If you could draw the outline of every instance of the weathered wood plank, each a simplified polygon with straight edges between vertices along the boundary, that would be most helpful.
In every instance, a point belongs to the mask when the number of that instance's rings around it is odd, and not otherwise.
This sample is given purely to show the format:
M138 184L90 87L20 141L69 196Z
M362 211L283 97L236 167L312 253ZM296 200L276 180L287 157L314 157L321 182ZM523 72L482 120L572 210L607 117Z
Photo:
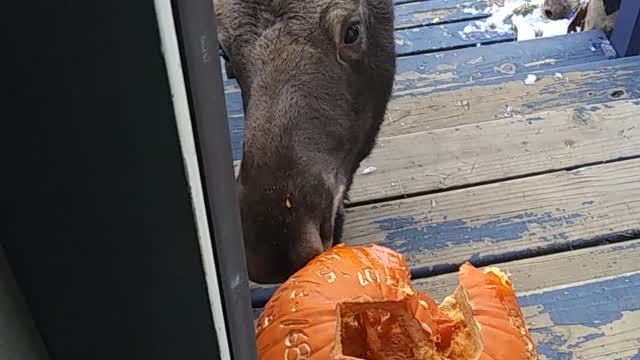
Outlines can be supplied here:
M397 6L394 8L395 14L395 29L403 29L413 27L445 23L457 21L464 21L475 20L485 18L491 15L486 11L490 6L489 1L485 0L431 0L411 3Z
M490 46L463 49L452 51L417 55L399 58L397 64L397 74L394 85L394 97L402 97L416 90L430 93L453 90L466 86L475 81L483 80L485 84L498 84L500 80L518 74L526 74L536 71L582 64L610 59L616 57L606 36L601 30L573 33L562 36L543 38L527 41L495 44Z
M591 31L571 34L561 37L538 39L530 41L496 44L489 47L472 48L433 54L428 54L399 58L394 89L400 98L419 89L427 95L442 92L452 92L470 85L473 81L498 86L517 75L525 76L529 72L538 72L554 68L588 63L608 59L602 47L605 36L601 31ZM234 160L241 159L241 144L243 133L243 110L241 97L238 88L227 87L226 99ZM411 132L414 128L390 120L382 126L381 137L398 135L407 132ZM436 121L444 115L432 113L428 114ZM395 103L392 99L391 106Z
M640 359L640 271L623 276L528 295L520 296L519 300L533 336L543 360L564 359Z
M487 262L498 262L625 238L640 233L640 159L635 159L559 172L383 203L347 208L344 241L349 245L376 243L404 253L415 276L426 276L453 270L464 261Z
M516 290L529 327L542 359L623 359L636 360L640 355L640 303L637 299L640 295L640 274L637 262L640 255L640 240L632 240L618 244L606 245L545 256L497 264L502 269L508 272ZM457 274L451 273L413 281L414 288L427 293L439 301L453 292L457 284ZM259 316L261 309L254 310L255 320Z
M503 262L530 256L640 237L640 160L629 160L565 171L408 199L347 209L344 240L349 245L377 243L403 253L411 267L415 277L423 277L456 270L461 263L468 260L480 265ZM265 303L273 291L272 285L251 286L254 306Z
M504 271L508 273L516 291L520 294L525 294L574 283L583 283L594 279L614 277L622 274L639 271L638 260L640 253L640 240L631 240L618 243L592 247L525 259L517 260L490 265L499 267ZM458 281L456 271L449 273L426 278L414 279L412 283L414 288L427 293L439 302L454 291Z
M513 31L501 33L502 32L481 32L477 31L466 33L462 33L469 22L457 22L434 26L420 27L395 31L395 35L396 51L399 56L429 52L442 51L476 46L479 44L487 45L502 42L515 41L516 37Z
M462 86L456 86L446 90L446 85L433 88L427 85L406 91L395 91L395 97L389 105L388 117L381 131L381 137L385 137L468 124L475 124L480 120L487 121L516 114L528 115L536 112L567 107L579 104L585 106L601 104L615 99L640 98L640 58L625 58L539 71L530 71L537 76L536 82L530 85L525 84L526 73L517 74L507 78L482 80L477 80ZM555 77L556 72L562 75L561 81Z
M640 113L640 100L622 100L598 106L537 113L530 116L521 116L469 125L380 139L377 146L369 157L362 162L360 170L356 174L350 196L351 203L396 197L527 175L640 155L640 123L637 118ZM377 171L363 175L362 169L375 165Z

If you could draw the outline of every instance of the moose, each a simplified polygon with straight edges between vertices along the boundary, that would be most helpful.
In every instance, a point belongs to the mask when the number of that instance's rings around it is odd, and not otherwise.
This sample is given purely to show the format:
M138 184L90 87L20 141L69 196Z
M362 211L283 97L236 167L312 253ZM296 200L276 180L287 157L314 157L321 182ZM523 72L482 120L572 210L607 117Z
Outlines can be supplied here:
M599 29L609 33L614 26L618 11L621 5L621 0L590 0L586 2L578 0L545 0L543 6L543 11L546 17L551 20L557 20L570 17L575 14L568 28L568 32L575 32L579 27L584 31Z
M361 161L373 150L390 98L396 69L392 0L214 0L218 28L218 40L241 90L245 117L241 164L236 181L249 276L250 280L259 283L281 283L314 257L341 241L344 216L344 202Z

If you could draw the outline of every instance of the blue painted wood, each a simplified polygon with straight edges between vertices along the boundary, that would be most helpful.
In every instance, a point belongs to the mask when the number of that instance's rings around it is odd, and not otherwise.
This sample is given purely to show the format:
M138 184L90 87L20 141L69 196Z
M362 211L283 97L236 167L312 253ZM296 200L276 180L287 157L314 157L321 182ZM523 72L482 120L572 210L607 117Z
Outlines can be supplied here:
M537 344L538 353L549 359L574 359L583 358L574 354L588 352L595 348L602 354L607 353L606 358L622 359L618 353L621 349L610 343L610 349L603 349L593 342L614 331L617 326L624 326L619 323L625 320L635 329L636 336L640 341L640 325L637 321L640 311L640 273L580 285L568 286L553 290L519 297L519 302L525 313L533 337ZM640 358L640 344L636 351L630 350L628 345L624 351L636 355L627 355L624 359L635 359Z
M562 175L552 174L503 183L498 186L476 187L457 191L347 209L344 242L351 246L372 243L387 247L403 254L411 268L412 279L418 279L453 272L466 260L477 266L482 266L577 249L625 241L640 237L640 202L632 200L640 198L640 160L630 160L612 164L586 167ZM259 286L251 289L254 306L264 304L275 288L268 286ZM629 200L624 221L608 204L619 203L621 193ZM508 203L507 207L500 206L501 202Z
M486 0L431 0L417 2L401 5L395 7L395 29L403 29L425 25L442 24L452 22L475 20L485 18L491 15L485 10L489 9L489 2Z
M605 60L616 56L609 51L610 44L605 34L599 30L573 33L563 36L542 38L528 41L503 43L475 48L467 48L459 50L409 56L398 59L396 80L394 84L394 98L400 92L406 92L419 88L429 87L434 92L449 91L468 86L474 81L484 81L484 85L500 83L512 75L518 75ZM428 79L428 84L423 83Z
M434 26L422 27L396 31L395 35L396 51L399 56L456 49L475 46L479 44L486 45L503 42L513 41L516 39L514 31L504 33L496 32L476 32L464 33L464 28L472 22L460 22Z
M606 233L592 237L578 238L571 238L569 234L562 231L555 231L549 237L542 235L539 239L547 245L516 250L509 250L510 244L522 241L528 237L537 237L536 229L544 233L549 228L561 229L568 226L583 223L589 215L581 212L567 213L558 207L557 211L547 211L541 212L529 211L511 216L502 217L496 220L476 225L472 225L463 220L454 220L418 225L413 218L404 217L386 219L381 222L380 230L389 232L386 240L377 244L390 248L407 256L409 262L415 264L416 258L428 253L436 255L446 249L458 247L462 248L469 244L483 242L501 245L502 250L492 249L483 254L479 252L464 260L478 266L486 266L492 264L570 250L578 248L601 245L621 241L640 236L640 231L632 230L615 233ZM456 271L462 262L444 263L413 267L411 273L413 278L423 278ZM396 225L398 230L393 230Z
M606 60L607 56L602 45L606 38L602 32L596 31L570 34L566 36L492 45L491 47L472 48L442 53L412 56L398 59L398 64L393 99L406 96L412 96L411 92L419 88L422 96L444 91L450 91L473 85L501 85L513 80L514 76L525 77L527 73L537 73L544 72L550 77L554 71L581 71L593 69L592 62ZM227 91L226 96L227 108L234 160L240 160L244 118L241 95L239 91ZM564 92L558 87L559 95L568 102L581 102L587 99L590 104L598 104L612 100L608 93L594 90L603 89L607 86L606 82L595 84L583 82L579 88L575 88L570 92ZM617 76L616 64L620 62L624 65L635 60L626 59L612 62L602 69L610 79L632 90L633 77L627 75ZM528 105L532 109L539 109L544 106L544 99L532 99ZM440 76L450 72L454 75L448 76ZM399 91L406 94L398 95Z
M620 9L616 18L616 22L611 35L611 41L618 54L621 56L629 56L640 55L640 1L636 0L623 0Z

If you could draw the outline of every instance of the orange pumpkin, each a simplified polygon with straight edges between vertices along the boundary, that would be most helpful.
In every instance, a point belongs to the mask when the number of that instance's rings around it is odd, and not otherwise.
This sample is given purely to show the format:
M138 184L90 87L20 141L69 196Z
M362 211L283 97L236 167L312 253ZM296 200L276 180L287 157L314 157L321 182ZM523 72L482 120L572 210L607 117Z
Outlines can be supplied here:
M469 264L463 265L460 272L460 287L439 306L428 295L411 290L409 269L402 255L381 246L346 247L340 244L315 258L285 282L268 302L258 320L257 339L259 359L312 360L382 360L507 359L512 360L536 358L535 347L530 339L509 280L497 269L481 272Z

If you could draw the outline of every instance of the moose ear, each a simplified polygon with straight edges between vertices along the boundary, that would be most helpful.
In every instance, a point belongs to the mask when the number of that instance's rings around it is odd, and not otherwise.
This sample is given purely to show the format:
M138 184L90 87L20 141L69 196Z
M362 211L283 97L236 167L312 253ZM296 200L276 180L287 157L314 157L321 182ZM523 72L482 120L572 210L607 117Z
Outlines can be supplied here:
M608 16L614 13L620 9L621 3L622 0L603 0L606 14Z

